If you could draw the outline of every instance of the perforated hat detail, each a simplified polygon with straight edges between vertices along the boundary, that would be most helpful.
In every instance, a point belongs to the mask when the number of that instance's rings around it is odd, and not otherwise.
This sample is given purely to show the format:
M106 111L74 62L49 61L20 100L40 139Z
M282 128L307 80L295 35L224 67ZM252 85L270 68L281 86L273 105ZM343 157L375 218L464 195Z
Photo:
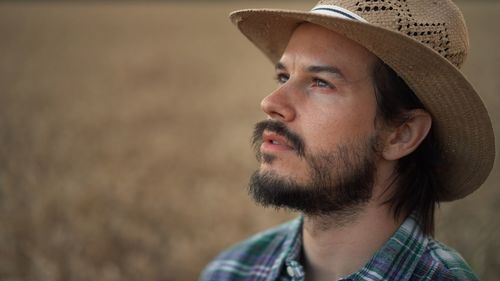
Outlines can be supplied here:
M414 1L398 0L365 0L355 2L353 9L363 17L367 19L370 23L391 28L409 36L432 48L446 58L457 67L461 66L467 54L468 44L468 40L459 40L462 38L467 38L466 29L463 23L463 19L458 10L450 11L446 5L441 5L447 1L433 1L432 6L424 10L425 5L420 5ZM448 13L453 13L452 17L442 17L446 15L438 13L445 10ZM438 18L429 16L429 13L436 13ZM346 5L350 1L344 1ZM451 22L448 27L447 22ZM330 2L328 1L319 1L322 2Z

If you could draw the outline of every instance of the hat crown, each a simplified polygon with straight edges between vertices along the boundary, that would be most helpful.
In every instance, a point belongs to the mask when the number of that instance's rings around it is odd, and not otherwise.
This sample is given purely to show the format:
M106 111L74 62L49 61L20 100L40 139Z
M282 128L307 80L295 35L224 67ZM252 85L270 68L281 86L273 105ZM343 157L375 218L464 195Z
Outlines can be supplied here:
M457 6L449 0L320 0L317 5L332 5L344 8L361 17L371 24L379 26L408 36L433 49L453 64L460 68L467 56L469 44L467 31L464 18Z

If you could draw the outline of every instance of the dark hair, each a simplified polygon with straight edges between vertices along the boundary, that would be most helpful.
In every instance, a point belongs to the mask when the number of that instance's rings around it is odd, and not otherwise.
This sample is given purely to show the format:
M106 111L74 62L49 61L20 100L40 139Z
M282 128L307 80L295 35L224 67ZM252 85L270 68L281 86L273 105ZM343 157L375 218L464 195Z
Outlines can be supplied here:
M439 182L436 167L440 158L438 144L435 138L432 125L430 132L415 151L399 160L396 166L395 179L389 187L390 193L389 199L385 203L390 205L396 219L401 214L414 212L419 223L425 235L434 235L434 216L435 208L439 201ZM374 67L374 85L377 104L377 122L381 121L384 125L395 126L403 124L409 117L407 111L414 109L425 109L425 107L406 83L392 68L379 60Z

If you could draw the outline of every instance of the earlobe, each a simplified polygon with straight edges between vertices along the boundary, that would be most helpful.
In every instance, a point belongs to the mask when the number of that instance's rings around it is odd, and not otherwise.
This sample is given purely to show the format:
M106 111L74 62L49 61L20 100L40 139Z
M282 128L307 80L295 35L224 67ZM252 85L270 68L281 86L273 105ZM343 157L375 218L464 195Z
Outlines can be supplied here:
M422 109L415 109L407 112L408 118L404 123L397 127L393 128L392 132L386 137L384 149L382 153L382 157L387 160L397 160L415 151L428 134L432 124L432 119L429 113Z

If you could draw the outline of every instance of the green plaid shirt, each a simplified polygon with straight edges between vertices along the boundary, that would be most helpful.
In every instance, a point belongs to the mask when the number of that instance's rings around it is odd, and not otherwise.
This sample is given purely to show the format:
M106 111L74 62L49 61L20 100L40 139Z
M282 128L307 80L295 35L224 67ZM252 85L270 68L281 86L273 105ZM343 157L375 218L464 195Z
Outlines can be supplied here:
M409 216L396 232L362 269L340 280L478 280L468 265L456 251L433 239L424 235L413 216ZM222 253L206 267L201 276L200 281L224 281L228 280L267 281L275 280L300 281L304 280L304 270L300 262L302 239L301 235L303 218L301 217L265 232L260 233Z

